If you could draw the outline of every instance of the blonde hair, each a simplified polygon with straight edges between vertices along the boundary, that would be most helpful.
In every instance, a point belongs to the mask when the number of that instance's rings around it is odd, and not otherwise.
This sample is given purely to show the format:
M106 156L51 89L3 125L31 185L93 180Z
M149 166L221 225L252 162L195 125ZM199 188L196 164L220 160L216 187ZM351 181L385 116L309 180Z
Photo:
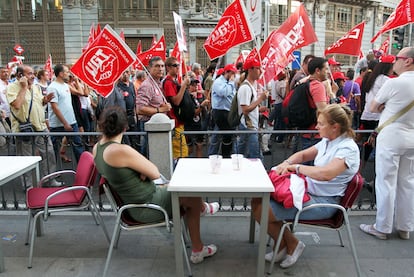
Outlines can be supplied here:
M346 136L351 138L355 138L355 133L352 127L352 118L353 114L351 109L347 106L338 104L331 104L320 110L318 110L318 116L321 114L325 116L329 124L334 125L332 124L338 123L340 127L340 131L341 135L345 134Z

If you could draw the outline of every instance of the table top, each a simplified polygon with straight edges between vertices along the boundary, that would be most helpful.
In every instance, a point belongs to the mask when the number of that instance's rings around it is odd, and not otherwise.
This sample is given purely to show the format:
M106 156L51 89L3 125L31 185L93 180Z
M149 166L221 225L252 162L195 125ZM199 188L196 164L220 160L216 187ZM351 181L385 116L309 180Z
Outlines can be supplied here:
M178 163L168 186L168 191L175 192L273 192L274 188L260 159L254 160L243 159L242 163L241 170L233 170L231 159L223 159L219 173L216 174L212 173L209 158L181 158Z
M41 157L39 156L0 156L0 181L16 173L41 161Z

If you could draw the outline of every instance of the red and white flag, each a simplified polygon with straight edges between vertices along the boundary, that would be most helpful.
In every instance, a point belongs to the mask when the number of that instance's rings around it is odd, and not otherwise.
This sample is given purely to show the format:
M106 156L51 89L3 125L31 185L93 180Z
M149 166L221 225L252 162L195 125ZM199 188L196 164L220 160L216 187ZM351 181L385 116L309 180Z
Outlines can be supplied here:
M414 22L414 0L402 0L388 18L387 20L375 36L371 39L371 43L372 43L382 34L390 30L406 25L406 24Z
M136 57L133 52L112 28L107 24L100 34L71 68L71 72L88 85L97 91L102 96L107 97L113 90L115 84L125 70L135 61Z
M378 50L383 55L388 55L389 47L390 43L389 36L382 44Z
M240 53L240 54L236 60L234 64L237 65L239 63L244 63L245 59L244 55L242 54L244 53Z
M276 30L272 32L263 44L259 51L264 73L263 77L265 81L261 84L265 85L273 79L275 75L279 74L289 63L295 59L293 55L292 56L293 51L300 48L315 42L317 38L308 16L302 3L291 16Z
M94 39L95 38L101 33L101 29L100 24L97 24L96 27L94 35Z
M156 56L160 56L164 61L166 59L166 55L165 40L164 35L163 35L158 42L154 45L148 50L138 55L137 54L137 59L139 59L144 66L148 66L149 65L149 61L152 57Z
M212 60L225 55L230 48L254 40L254 34L250 22L246 16L246 10L243 1L239 0L236 0L227 7L217 25L210 35L209 35L204 44L204 47L211 61Z
M140 39L137 45L136 56L138 57L142 52L142 44ZM136 60L132 66L134 66L132 67L138 70L143 70L143 68L141 64L140 64L138 60Z
M177 58L177 60L180 65L178 76L177 78L179 83L181 83L182 77L184 75L188 72L187 71L185 60L182 54L182 52L180 52L179 45L179 44L180 43L176 42L174 47L172 51L171 52L170 56L173 57Z
M151 44L151 48L157 44L157 40L155 35L154 34L152 40Z
M50 53L46 61L44 66L44 70L48 72L49 74L49 78L52 78L53 74L54 75L52 63L52 57Z
M354 27L337 41L325 50L324 56L331 54L341 54L355 56L359 56L360 52L363 34L364 32L365 20Z

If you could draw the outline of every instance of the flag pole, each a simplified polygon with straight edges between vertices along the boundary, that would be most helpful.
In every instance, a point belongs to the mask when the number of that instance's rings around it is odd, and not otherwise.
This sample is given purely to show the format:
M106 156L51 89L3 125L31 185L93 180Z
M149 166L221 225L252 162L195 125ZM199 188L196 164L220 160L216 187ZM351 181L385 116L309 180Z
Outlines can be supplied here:
M393 30L390 30L389 33L389 38L390 44L392 42L392 38ZM388 55L391 55L391 48L393 47L389 47L388 50Z

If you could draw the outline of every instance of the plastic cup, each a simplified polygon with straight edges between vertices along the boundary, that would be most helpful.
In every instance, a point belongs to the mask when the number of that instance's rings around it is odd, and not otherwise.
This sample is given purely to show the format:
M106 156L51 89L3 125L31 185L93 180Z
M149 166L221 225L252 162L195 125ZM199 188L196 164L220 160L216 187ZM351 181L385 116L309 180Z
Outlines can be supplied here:
M211 168L211 172L214 174L218 174L220 170L221 166L222 156L220 155L210 155L209 157Z
M232 163L233 170L240 170L242 168L242 164L244 156L241 154L233 154L231 155Z

